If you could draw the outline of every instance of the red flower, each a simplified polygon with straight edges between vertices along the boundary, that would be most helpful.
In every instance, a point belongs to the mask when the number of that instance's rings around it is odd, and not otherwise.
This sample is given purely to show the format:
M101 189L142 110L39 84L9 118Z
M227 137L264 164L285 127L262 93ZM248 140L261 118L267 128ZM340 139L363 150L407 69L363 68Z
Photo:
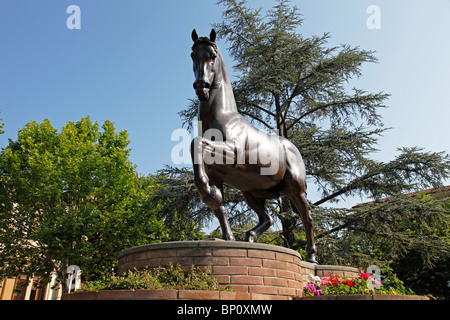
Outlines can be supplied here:
M331 282L332 285L340 283L339 282L339 281L332 279Z
M342 282L350 287L354 287L354 283L353 282L349 280L346 280Z
M362 273L361 272L360 277L366 279L368 279L372 276L368 273Z
M339 276L333 275L330 277L330 281L332 285L338 284L341 283L341 279L342 280Z

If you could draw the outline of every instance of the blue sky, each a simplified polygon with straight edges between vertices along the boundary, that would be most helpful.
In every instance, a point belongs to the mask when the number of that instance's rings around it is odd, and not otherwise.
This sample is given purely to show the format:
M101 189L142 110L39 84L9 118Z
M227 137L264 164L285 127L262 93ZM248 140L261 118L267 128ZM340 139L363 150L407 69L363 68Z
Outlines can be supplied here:
M6 133L0 136L0 147L6 147L8 138L15 139L18 131L30 120L41 121L47 117L58 130L68 121L76 121L88 115L101 124L106 118L116 123L117 130L128 130L132 151L131 160L142 175L154 173L166 164L172 165L171 150L176 143L171 141L171 133L182 125L178 112L187 106L189 98L194 98L192 66L190 58L191 32L195 27L200 35L208 35L212 23L220 22L223 8L211 0L176 0L166 1L144 0L1 0L0 5L0 108ZM382 112L385 125L394 128L380 139L376 159L388 161L394 158L397 148L403 146L422 146L428 151L450 151L449 127L450 111L450 0L369 0L318 0L314 1L295 0L291 2L300 8L304 21L299 31L306 36L331 32L330 46L348 44L377 52L379 63L363 65L363 76L350 85L372 92L383 91L392 95L385 103L390 107ZM81 30L69 30L66 25L68 5L78 5L81 10ZM365 22L370 15L365 11L369 5L378 5L381 15L381 29L369 30ZM276 3L272 0L251 0L250 5L267 9ZM229 68L234 64L226 51L227 43L221 39L219 43ZM316 200L313 192L310 201Z

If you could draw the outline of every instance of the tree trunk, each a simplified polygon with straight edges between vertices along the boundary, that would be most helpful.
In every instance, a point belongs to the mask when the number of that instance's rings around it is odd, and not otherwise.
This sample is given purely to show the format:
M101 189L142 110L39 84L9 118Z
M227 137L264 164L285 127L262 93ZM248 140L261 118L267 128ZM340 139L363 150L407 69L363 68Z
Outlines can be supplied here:
M274 93L274 98L276 110L276 119L278 134L279 136L286 137L286 131L285 120L283 117L281 107L280 99L279 95L275 94Z
M295 238L295 227L296 219L288 214L286 213L284 214L279 216L282 226L282 235L285 245L287 248L296 249Z
M67 259L61 259L63 260L59 262L59 266L56 270L57 274L57 278L58 278L60 282L61 290L63 294L68 293L68 288L66 283L67 279L67 270L68 266Z
M282 237L286 247L296 250L298 248L298 244L296 240L295 233L297 218L292 215L290 209L289 201L286 197L282 196L281 199L280 209L277 215L281 222L282 226Z

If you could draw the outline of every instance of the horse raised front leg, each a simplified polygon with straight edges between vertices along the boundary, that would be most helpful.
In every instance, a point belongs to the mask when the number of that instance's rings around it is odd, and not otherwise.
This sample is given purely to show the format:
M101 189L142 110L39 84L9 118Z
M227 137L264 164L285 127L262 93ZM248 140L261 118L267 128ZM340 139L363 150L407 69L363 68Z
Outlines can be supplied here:
M223 206L223 191L222 184L214 183L210 184L210 180L207 174L206 175L203 159L203 154L205 147L209 143L199 136L191 143L191 154L193 162L194 174L194 184L198 191L202 200L213 212L219 221L222 231L222 236L224 240L235 240L228 222L225 206Z
M212 196L217 200L212 208L210 205L210 207L215 215L218 219L222 230L222 239L230 241L234 241L235 239L233 235L228 221L227 216L226 210L222 203L223 203L223 189L222 184L219 188L214 185L211 186L211 191L214 195Z

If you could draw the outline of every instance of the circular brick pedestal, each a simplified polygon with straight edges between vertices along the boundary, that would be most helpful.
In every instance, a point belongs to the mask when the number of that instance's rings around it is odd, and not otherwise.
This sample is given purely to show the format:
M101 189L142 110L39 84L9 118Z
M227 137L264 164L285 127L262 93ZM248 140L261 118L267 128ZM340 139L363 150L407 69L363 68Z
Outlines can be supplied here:
M303 269L300 254L293 250L277 246L265 244L242 242L233 242L214 239L199 241L170 242L145 245L128 249L119 254L118 272L123 273L129 270L138 269L146 267L156 267L171 264L180 265L189 269L192 265L199 266L211 266L211 273L218 281L220 285L231 288L236 294L236 299L289 299L302 296L303 280L303 274L307 273Z

